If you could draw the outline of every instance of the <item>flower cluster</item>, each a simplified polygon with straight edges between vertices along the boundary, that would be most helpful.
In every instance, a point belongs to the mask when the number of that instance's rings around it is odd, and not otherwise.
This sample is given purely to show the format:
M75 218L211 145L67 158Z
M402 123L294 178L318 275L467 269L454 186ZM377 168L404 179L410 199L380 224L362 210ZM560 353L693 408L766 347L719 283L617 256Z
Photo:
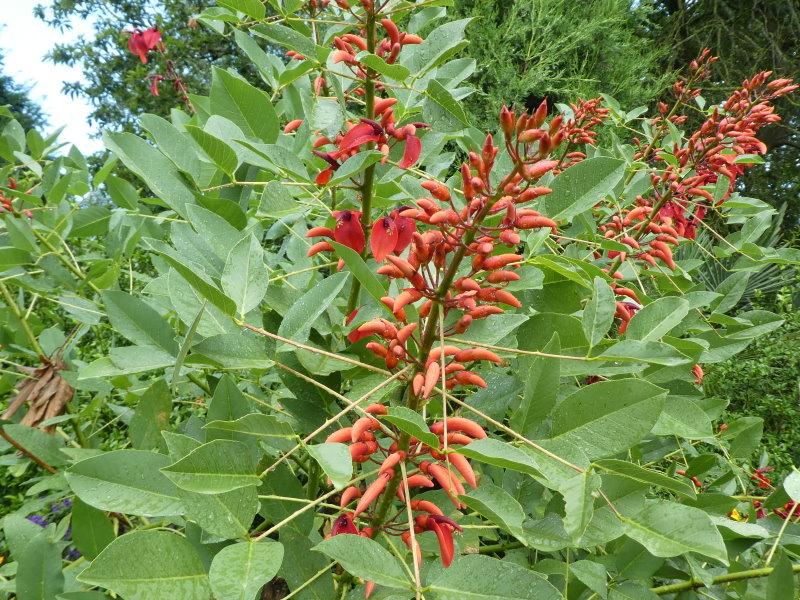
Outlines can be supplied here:
M153 72L148 75L148 89L153 96L160 96L159 84L163 81L171 81L176 92L190 112L195 112L188 95L189 93L182 78L178 73L174 61L166 57L166 47L162 39L162 35L158 27L154 26L143 30L137 28L130 32L125 32L130 36L128 40L128 50L140 59L143 64L148 64L148 56L151 51L156 51L164 57L163 73Z
M477 478L467 458L452 448L467 445L477 439L487 438L487 434L479 424L462 417L451 417L433 424L430 429L440 444L432 447L415 438L410 438L408 451L398 450L399 438L381 424L377 417L387 414L386 406L374 403L365 409L367 416L361 417L350 426L337 430L328 436L327 443L348 443L352 460L357 463L371 462L380 465L377 477L363 489L353 486L345 488L338 503L345 512L334 521L330 535L353 534L373 537L378 531L370 526L357 526L357 521L370 516L371 510L385 492L391 480L399 475L399 466L402 462L408 475L395 492L400 501L408 501L414 514L414 534L430 530L437 536L442 564L448 567L454 558L453 533L462 529L455 521L445 515L437 505L427 500L406 498L405 490L442 488L457 510L464 508L457 496L465 493L465 484L474 489L478 486ZM410 531L392 520L381 524L381 530L391 534L400 535L419 563L421 559L421 551ZM356 508L349 508L354 502Z
M13 202L13 198L7 196L0 190L0 213L7 212L12 214L12 216L19 216L19 212L14 209ZM9 177L7 187L11 189L17 189L17 182L13 177ZM29 218L33 217L32 211L25 209L20 213Z
M388 159L391 148L394 144L402 142L404 146L403 154L397 166L407 168L415 164L421 153L421 141L416 135L417 128L427 127L426 123L410 123L396 128L392 105L397 102L395 98L383 98L375 100L375 116L380 118L380 122L362 117L359 123L350 123L347 133L337 135L332 141L325 136L318 137L313 144L314 154L325 161L329 165L318 174L315 181L319 185L326 185L331 179L334 173L346 159L364 150L369 144L374 144L383 155L383 163ZM330 145L336 146L335 150L324 152L316 149Z
M707 118L689 137L684 145L673 144L671 151L658 153L656 159L665 162L664 168L651 174L651 191L648 198L638 195L635 206L623 210L599 228L605 236L629 247L628 251L609 251L608 258L623 261L630 255L654 267L660 262L672 269L676 268L673 258L673 249L683 239L695 239L697 227L703 220L708 210L724 202L735 188L737 178L755 163L751 157L765 154L768 147L756 136L761 128L780 120L771 102L796 90L798 86L788 79L769 80L771 72L765 71L747 80L719 107L715 107ZM691 66L689 79L680 79L675 89L678 100L676 107L699 94L701 90L691 85L708 77L710 64L716 59L705 50ZM721 176L728 187L713 195ZM648 160L654 143L637 157ZM675 108L669 114L675 116Z

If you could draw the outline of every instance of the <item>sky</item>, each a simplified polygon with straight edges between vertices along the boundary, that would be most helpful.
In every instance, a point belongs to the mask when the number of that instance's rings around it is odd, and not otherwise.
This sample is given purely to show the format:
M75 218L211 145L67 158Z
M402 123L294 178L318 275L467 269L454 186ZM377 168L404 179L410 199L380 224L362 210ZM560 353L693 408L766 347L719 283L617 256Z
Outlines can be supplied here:
M48 119L48 132L64 125L65 129L59 139L63 142L74 143L85 155L103 149L102 141L91 137L97 130L96 126L89 126L88 119L91 109L87 102L80 98L71 98L62 92L63 82L81 80L81 70L78 66L71 68L61 65L56 65L46 60L45 56L55 43L73 40L81 34L90 34L91 22L76 20L72 29L64 32L49 27L33 15L33 7L38 4L48 4L48 0L0 0L0 46L5 56L5 71L18 82L31 86L30 97L42 107Z

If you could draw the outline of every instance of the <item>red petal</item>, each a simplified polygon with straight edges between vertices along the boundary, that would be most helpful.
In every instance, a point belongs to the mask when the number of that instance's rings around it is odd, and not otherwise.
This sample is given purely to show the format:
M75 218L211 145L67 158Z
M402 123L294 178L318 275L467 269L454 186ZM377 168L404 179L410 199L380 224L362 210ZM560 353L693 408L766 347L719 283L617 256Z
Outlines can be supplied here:
M382 217L375 222L372 228L370 240L370 244L373 256L377 262L383 261L385 257L395 249L397 238L397 229L395 225L395 221L389 217Z
M334 170L330 167L325 169L318 174L315 179L316 184L321 185L325 185L329 182L332 177Z
M334 521L331 532L331 536L342 534L354 534L358 536L359 532L354 524L350 514L343 514Z
M407 168L416 163L420 156L422 147L421 142L418 137L411 135L405 137L405 146L403 156L399 164L400 168Z
M380 138L371 125L367 123L360 123L351 129L344 135L339 144L340 151L348 151L361 145L368 142L378 141Z
M366 242L364 232L361 225L360 220L361 213L354 211L341 211L334 214L337 220L337 224L334 233L334 237L335 241L349 247L359 253L363 252Z
M426 526L435 533L439 544L442 564L447 568L451 564L454 557L454 548L452 532L446 525L439 525L436 521L429 518Z
M359 307L355 309L347 316L345 324L349 325L357 315L361 307Z
M144 46L149 50L153 50L161 41L161 33L157 28L153 27L145 30L141 33Z
M416 230L415 221L407 217L398 217L393 211L393 217L394 217L397 230L397 237L395 246L393 251L398 254L402 252L412 241L413 234Z

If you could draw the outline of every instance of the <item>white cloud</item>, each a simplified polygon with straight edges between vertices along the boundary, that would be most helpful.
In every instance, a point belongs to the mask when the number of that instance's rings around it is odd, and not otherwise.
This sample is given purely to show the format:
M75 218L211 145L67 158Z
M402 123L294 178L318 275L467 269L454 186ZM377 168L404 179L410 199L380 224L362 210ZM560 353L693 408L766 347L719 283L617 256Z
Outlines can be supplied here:
M90 125L87 119L92 109L83 98L71 98L62 92L62 82L80 80L83 75L79 66L71 68L63 65L55 65L44 58L54 44L73 40L82 34L90 34L92 29L90 21L74 20L72 29L63 32L49 27L34 16L33 9L36 4L47 4L47 0L0 0L0 45L5 56L5 71L19 82L32 86L30 97L41 105L48 118L50 130L66 125L59 141L75 144L83 153L88 154L104 148L101 140L90 137L98 132L97 126Z

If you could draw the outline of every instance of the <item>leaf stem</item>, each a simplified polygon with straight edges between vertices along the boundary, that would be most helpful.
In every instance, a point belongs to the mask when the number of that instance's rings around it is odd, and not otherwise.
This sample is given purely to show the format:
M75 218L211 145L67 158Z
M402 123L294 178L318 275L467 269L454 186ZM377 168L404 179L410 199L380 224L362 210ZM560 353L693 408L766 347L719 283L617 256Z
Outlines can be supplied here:
M36 337L30 327L25 316L17 304L9 290L4 283L0 282L0 292L9 308L19 321L25 334L34 350L44 362L46 359L46 354L40 345Z
M376 164L372 163L365 169L363 182L361 186L361 221L365 236L365 247L361 254L362 258L366 257L369 245L369 226L371 222L371 208L373 195ZM366 119L375 120L375 81L377 74L373 69L367 68L364 83ZM365 22L367 51L374 55L376 48L376 16L374 10L367 10ZM350 292L346 311L349 315L357 307L361 284L358 279L354 279Z
M0 436L20 452L29 458L39 466L52 474L56 474L58 471L52 466L19 443L8 434L2 426L0 426Z
M714 577L711 581L712 585L716 585L769 576L773 571L775 567L764 567L761 568L729 573ZM706 584L699 580L694 578L687 581L651 588L651 592L657 595L663 595L677 593L684 591L706 587ZM800 564L796 564L792 566L792 573L796 574L800 573Z

